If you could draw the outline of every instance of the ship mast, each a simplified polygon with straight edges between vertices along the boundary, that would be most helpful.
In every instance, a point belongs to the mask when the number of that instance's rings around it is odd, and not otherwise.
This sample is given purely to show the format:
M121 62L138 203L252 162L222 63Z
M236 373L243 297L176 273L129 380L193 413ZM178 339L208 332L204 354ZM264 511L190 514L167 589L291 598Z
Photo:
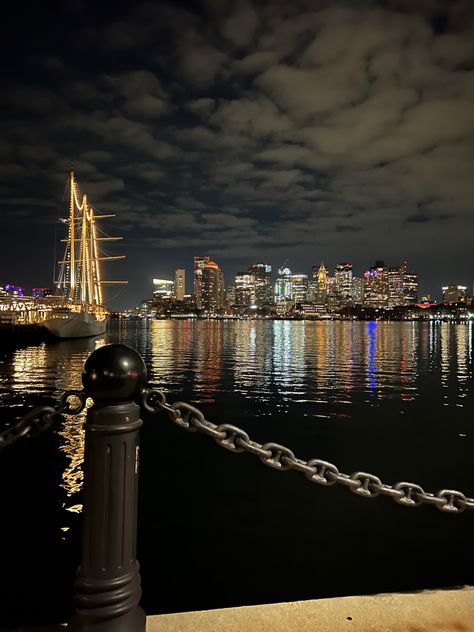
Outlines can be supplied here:
M88 255L87 214L87 196L83 195L83 210L82 225L81 248L81 302L87 302L88 278L87 271L88 273Z
M99 249L98 241L112 241L121 240L123 237L109 237L97 229L96 220L114 217L116 214L96 214L93 207L89 204L87 195L81 195L77 183L74 172L69 173L70 195L69 231L68 238L60 240L67 243L64 259L58 262L61 266L58 288L64 287L71 303L78 302L103 309L103 285L128 283L124 281L106 281L102 280L100 265L102 261L124 259L124 256L102 256Z
M70 173L70 299L74 301L75 295L75 288L76 284L75 273L75 212L74 214L75 206L75 186L74 173L72 170Z

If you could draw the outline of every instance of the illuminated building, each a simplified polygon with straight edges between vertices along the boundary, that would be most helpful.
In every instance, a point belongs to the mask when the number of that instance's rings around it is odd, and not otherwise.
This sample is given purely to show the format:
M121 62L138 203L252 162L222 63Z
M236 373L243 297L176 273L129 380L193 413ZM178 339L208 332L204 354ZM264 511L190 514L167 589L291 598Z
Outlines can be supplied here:
M282 316L293 307L294 303L292 299L293 294L292 289L292 274L290 269L286 267L278 269L278 275L274 287L274 301L277 313Z
M327 301L328 289L328 279L327 270L322 262L317 273L317 278L315 300L316 303L324 305Z
M229 307L233 305L235 305L236 299L236 289L235 284L236 283L232 282L225 291L225 303L227 307Z
M201 301L202 309L209 313L214 313L223 308L224 304L224 279L222 271L215 262L210 260L202 267L201 284Z
M312 265L311 272L308 284L308 301L315 302L316 298L317 290L317 280L318 270L319 270L318 266Z
M305 274L291 274L291 283L292 299L294 303L302 303L307 300L308 290L308 276Z
M196 305L198 309L202 309L202 279L203 269L205 265L211 261L210 256L194 256L194 289Z
M32 297L35 298L44 298L51 295L51 289L49 288L32 288Z
M22 287L11 284L6 284L5 289L6 293L11 296L14 296L18 298L22 298L24 294L24 290Z
M185 269L176 269L175 274L175 296L176 300L180 301L184 301L185 289Z
M335 280L337 299L340 304L345 305L352 302L352 264L348 263L338 263L335 268L335 272L334 276Z
M275 283L274 294L274 299L275 303L279 303L293 300L292 299L292 274L289 268L285 267L278 270L278 275Z
M391 308L406 305L416 304L418 300L418 276L414 273L409 273L405 261L400 267L390 266L385 266L384 261L376 261L369 271L364 274L364 304L374 307L385 308Z
M407 262L405 260L401 267L403 278L403 289L404 303L402 303L406 305L415 304L418 302L418 276L416 273L408 272Z
M241 272L236 275L234 283L235 287L235 305L243 307L248 307L255 306L256 302L256 282L255 275L247 272Z
M467 298L467 287L460 285L450 285L442 287L443 297L443 303L448 304L463 302L466 302Z
M340 301L337 289L336 277L327 277L326 281L327 289L326 296L326 300L325 304L329 309L334 310L338 309L340 306Z
M362 305L364 302L364 279L357 277L352 277L352 303L355 305Z
M156 300L152 299L144 299L140 301L135 310L135 314L140 318L146 319L151 318L155 318L157 314Z
M304 319L323 319L328 317L328 313L325 306L312 303L297 303L292 313L301 315Z
M174 287L174 283L172 280L160 279L153 279L153 295L154 299L171 299L173 295Z
M379 260L370 269L370 270L364 273L364 304L373 307L383 307L387 306L388 300L388 286L385 266L384 262Z
M405 303L405 299L403 289L403 275L402 268L398 267L387 267L385 271L387 288L387 307L391 308L397 306L403 305Z
M248 273L253 274L255 278L255 305L258 307L262 307L266 305L271 305L273 301L271 281L271 275L272 269L271 265L264 263L258 263L248 267Z

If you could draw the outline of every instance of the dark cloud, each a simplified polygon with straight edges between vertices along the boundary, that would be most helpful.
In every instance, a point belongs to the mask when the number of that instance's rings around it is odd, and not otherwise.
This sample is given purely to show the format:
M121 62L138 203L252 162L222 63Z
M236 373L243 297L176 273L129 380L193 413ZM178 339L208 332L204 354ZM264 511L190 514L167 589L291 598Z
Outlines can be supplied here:
M361 230L361 228L356 226L348 225L336 225L336 232L356 232Z
M149 293L149 278L172 274L175 267L191 267L191 256L202 253L217 257L229 277L244 265L264 257L277 266L288 257L293 268L308 271L314 262L352 260L359 274L379 256L395 263L406 258L421 274L422 288L437 294L440 283L471 282L474 275L471 243L474 145L474 11L471 2L434 0L343 1L297 0L293 3L207 0L199 3L122 3L109 8L106 3L77 2L54 13L47 8L34 9L27 22L20 11L10 7L3 21L3 39L11 54L0 102L1 210L13 226L0 237L4 281L14 277L27 285L44 285L49 274L54 212L63 194L66 172L74 167L82 187L101 208L118 212L113 231L126 234L127 267L121 273L132 281L123 302L128 304ZM28 262L28 243L44 240L45 265ZM11 246L13 229L26 241L20 257ZM443 252L433 255L433 244L443 243Z
M411 223L422 223L429 222L430 218L427 216L423 214L419 213L408 216L406 219L406 222Z

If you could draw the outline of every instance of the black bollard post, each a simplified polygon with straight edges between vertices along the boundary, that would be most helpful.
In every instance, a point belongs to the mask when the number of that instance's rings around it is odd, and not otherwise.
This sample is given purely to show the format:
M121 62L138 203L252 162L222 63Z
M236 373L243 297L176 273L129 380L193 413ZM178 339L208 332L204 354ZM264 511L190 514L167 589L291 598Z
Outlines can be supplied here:
M146 379L146 367L140 355L130 347L120 344L111 344L100 348L92 353L85 363L82 378L86 394L94 400L94 405L88 409L85 430L83 533L81 563L77 574L74 597L75 613L68 627L75 632L145 632L145 614L139 605L141 594L139 567L136 557L136 540L139 446L140 408L133 400L137 398Z

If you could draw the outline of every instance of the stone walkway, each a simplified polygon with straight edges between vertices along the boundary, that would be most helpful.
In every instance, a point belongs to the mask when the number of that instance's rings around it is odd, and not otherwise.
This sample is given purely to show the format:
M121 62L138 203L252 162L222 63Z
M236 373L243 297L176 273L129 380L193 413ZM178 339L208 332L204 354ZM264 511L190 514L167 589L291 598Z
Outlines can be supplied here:
M155 616L147 617L147 632L340 632L474 632L474 587L467 587L462 589L413 593L384 594L373 596L348 597L285 603Z

